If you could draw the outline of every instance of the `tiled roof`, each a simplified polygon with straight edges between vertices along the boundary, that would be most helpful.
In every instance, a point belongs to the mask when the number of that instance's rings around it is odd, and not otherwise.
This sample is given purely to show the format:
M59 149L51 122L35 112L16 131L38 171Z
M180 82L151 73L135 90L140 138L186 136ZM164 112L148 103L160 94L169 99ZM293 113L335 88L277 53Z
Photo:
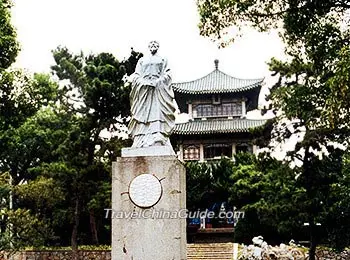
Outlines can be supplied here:
M221 119L219 120L200 120L190 121L186 123L180 123L176 125L174 129L173 134L183 135L200 134L226 133L247 132L252 128L258 127L264 125L266 122L266 120L261 120L239 119Z
M241 79L230 76L217 69L203 77L199 79L187 82L177 83L173 83L172 85L175 92L191 94L207 94L226 93L239 92L249 90L261 86L264 78L254 79Z

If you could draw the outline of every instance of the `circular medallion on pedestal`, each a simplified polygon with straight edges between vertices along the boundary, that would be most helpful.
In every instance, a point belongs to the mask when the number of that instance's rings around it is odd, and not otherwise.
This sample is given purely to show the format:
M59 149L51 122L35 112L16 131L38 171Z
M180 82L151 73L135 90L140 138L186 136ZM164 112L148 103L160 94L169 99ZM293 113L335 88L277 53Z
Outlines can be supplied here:
M129 188L129 196L132 202L137 206L141 208L148 208L153 206L158 203L162 195L162 187L161 183L158 178L151 174L141 174L133 179L130 183Z

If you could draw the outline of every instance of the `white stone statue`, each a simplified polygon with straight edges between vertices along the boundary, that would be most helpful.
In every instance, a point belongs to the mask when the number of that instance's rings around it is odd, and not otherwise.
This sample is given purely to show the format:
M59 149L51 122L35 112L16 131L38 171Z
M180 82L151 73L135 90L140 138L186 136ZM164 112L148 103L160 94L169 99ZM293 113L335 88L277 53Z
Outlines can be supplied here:
M174 94L171 85L171 76L166 59L161 57L157 53L159 47L159 43L152 40L149 44L150 55L143 57L138 61L135 72L132 76L132 89L130 94L131 110L131 119L129 125L129 133L133 139L133 148L156 146L171 146L169 137L175 125L175 115Z

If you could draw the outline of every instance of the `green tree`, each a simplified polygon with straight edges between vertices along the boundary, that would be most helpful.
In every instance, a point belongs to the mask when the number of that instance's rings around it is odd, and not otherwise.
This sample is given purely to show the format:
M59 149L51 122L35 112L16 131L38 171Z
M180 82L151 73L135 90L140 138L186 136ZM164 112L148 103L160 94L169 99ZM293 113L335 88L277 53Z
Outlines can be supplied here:
M108 130L119 133L122 126L126 124L129 108L128 98L129 86L124 83L124 75L132 73L141 54L132 51L130 59L120 62L111 54L103 53L96 55L71 54L66 48L59 48L53 52L56 63L53 67L54 74L62 81L59 85L47 75L37 74L32 77L19 70L9 69L18 52L15 32L10 22L10 5L8 1L0 1L0 8L0 134L0 173L8 173L12 178L12 184L1 182L0 187L2 208L0 220L1 248L18 247L56 243L66 244L65 230L72 229L70 238L72 246L76 250L78 238L81 242L92 241L99 243L97 231L109 225L109 220L103 220L103 209L110 206L110 162L118 156L121 148L129 142L116 136L110 138L104 137L102 132ZM12 197L14 209L9 209L9 198ZM108 229L103 236L110 237ZM87 223L80 219L90 219ZM81 232L78 237L79 223Z
M271 29L278 29L284 39L289 41L290 46L301 40L307 35L311 28L318 25L320 21L330 19L336 22L346 22L344 14L350 7L349 1L345 0L328 0L322 1L300 0L291 0L285 1L279 0L275 1L265 0L261 1L229 0L197 0L197 5L200 18L199 28L201 35L208 37L218 42L223 47L232 42L239 33L234 33L247 26L253 27L261 31L267 31Z
M13 207L33 220L42 223L42 229L37 231L46 234L39 240L25 240L24 228L19 233L22 239L17 241L18 246L59 244L66 245L71 241L72 246L76 251L78 243L97 243L101 241L109 244L110 234L110 220L104 219L104 208L110 207L110 163L119 155L122 147L128 145L130 141L118 137L118 133L123 131L121 127L127 123L129 86L124 83L123 76L131 73L141 55L133 51L130 58L120 63L110 54L90 55L81 60L82 54L75 56L64 48L58 49L55 57L59 63L52 68L64 83L55 83L48 75L36 74L33 79L26 76L15 89L9 84L3 97L10 99L9 104L20 113L15 117L3 112L3 127L0 132L2 150L1 167L2 172L8 171L13 177ZM16 228L20 221L13 217L20 216L7 210L5 226ZM110 138L103 135L106 130L115 131L116 135ZM71 237L66 236L68 229L72 230ZM11 220L15 221L11 226ZM77 69L81 64L80 71Z
M196 210L200 208L204 208L208 205L203 201L206 193L210 192L211 188L211 184L213 180L213 176L211 175L211 171L210 167L206 163L192 162L187 162L186 165L186 186L187 191L186 198L187 200L186 205L189 210Z
M52 230L46 221L42 220L41 216L27 209L21 208L12 209L9 204L11 203L11 197L16 193L11 184L11 179L10 174L6 173L0 175L0 198L1 202L0 219L0 251L7 250L9 254L28 245L34 246L43 244L46 240L50 239L53 234Z
M233 162L227 158L223 158L219 161L213 162L188 162L186 165L187 201L187 208L190 210L207 209L217 203L227 202L229 198L230 194L229 190L233 183L230 179L232 172Z
M10 10L11 4L10 0L1 0L0 3L0 60L0 73L3 73L3 70L8 69L15 60L19 50L19 46L16 37L16 33L11 23L11 17Z
M346 142L349 135L348 114L348 107L342 107L347 101L336 101L335 90L345 86L333 84L336 79L347 77L345 72L340 72L333 68L338 67L342 62L339 54L343 52L348 37L346 33L342 33L333 22L320 22L317 27L312 29L304 38L304 53L293 47L291 51L292 60L288 62L281 62L273 59L270 64L270 69L281 77L271 91L270 100L273 108L278 111L274 137L280 141L288 139L293 135L304 134L303 140L297 143L294 150L289 153L290 159L301 164L299 171L301 183L306 192L306 206L299 209L308 215L309 230L311 243L310 248L310 259L314 259L315 250L317 245L318 229L316 225L324 213L325 196L330 194L332 185L338 181L341 174L340 170L334 171L330 168L326 177L324 162L328 160L336 169L340 157L339 150L334 148L331 142L340 143ZM319 156L323 156L323 160L318 160ZM286 118L288 123L282 123Z
M0 199L1 203L0 218L0 249L16 249L24 246L28 244L38 244L48 233L45 224L40 222L39 217L30 211L16 208L16 194L13 188L18 184L29 179L27 169L37 163L38 157L33 153L20 154L24 151L19 146L32 145L28 139L26 144L21 144L17 138L17 134L25 122L39 111L43 105L47 105L51 97L51 89L46 86L42 85L44 78L38 75L34 78L17 69L10 68L11 64L15 61L19 48L16 38L16 34L10 20L10 13L11 1L0 0L0 5L0 174L1 178L0 183ZM10 204L14 205L15 209L11 208Z
M124 140L116 135L123 133L129 114L129 95L130 87L125 82L125 76L132 73L141 54L133 51L129 59L122 62L118 61L111 53L101 53L97 55L71 54L68 49L59 47L52 52L56 63L52 68L53 72L62 83L60 101L64 110L71 115L72 128L69 132L69 137L62 143L64 147L61 151L60 156L62 163L54 163L43 168L49 174L56 174L53 178L59 180L61 186L66 188L66 194L72 196L68 206L71 215L72 225L71 244L73 249L77 250L78 232L82 217L89 219L90 236L86 231L86 239L81 237L81 241L87 240L97 244L99 240L98 230L109 224L103 217L105 208L109 207L110 183L110 164L120 153L120 148L128 144L129 140ZM107 130L116 134L113 138L104 137L102 132Z
M303 225L309 221L309 207L313 206L313 212L318 214L314 220L318 223L322 223L322 227L316 227L315 232L318 237L318 242L327 243L331 241L335 242L335 237L329 240L329 234L334 232L335 225L330 219L334 220L334 216L339 216L341 210L336 206L340 203L343 204L344 196L338 196L342 192L334 190L335 186L344 192L345 184L343 180L345 176L339 173L342 171L342 155L343 151L339 150L337 152L333 152L331 156L322 160L314 158L313 164L313 168L316 173L314 183L320 186L312 185L312 191L305 188L305 181L302 172L302 167L290 167L289 163L279 161L271 157L267 154L260 155L256 160L253 156L250 160L242 160L238 158L231 177L234 184L232 186L230 190L231 194L231 199L241 208L246 212L246 218L240 221L237 226L235 236L238 241L243 242L250 242L251 236L263 235L266 240L271 243L288 242L291 238L304 240L302 233L309 229ZM313 192L314 198L310 199L309 192ZM321 232L321 230L327 230L327 232ZM335 209L331 213L330 209Z
M326 215L327 241L330 245L339 250L339 251L346 247L350 244L350 225L349 221L350 215L350 171L349 150L344 155L342 159L342 174L339 179L337 183L332 184L330 195L328 199L332 203L328 203L329 207L328 210L329 214Z
M317 243L317 228L316 223L324 214L322 203L326 203L324 194L330 195L333 186L342 174L339 170L335 171L336 177L325 176L323 162L329 160L336 169L339 158L339 150L332 147L331 142L342 143L348 141L349 131L349 100L348 96L349 80L349 28L346 19L346 14L350 6L348 1L343 0L335 1L312 1L308 0L288 1L242 1L230 0L226 1L205 0L197 2L201 18L200 28L202 34L218 40L223 47L232 40L232 35L226 39L224 36L230 26L241 26L250 25L264 32L276 27L286 45L285 52L288 56L288 61L280 61L273 58L269 64L271 71L280 78L271 89L271 93L268 99L270 106L277 114L272 137L279 142L300 134L305 136L288 155L291 161L297 162L301 185L305 190L305 205L299 209L303 212L308 216L310 239L310 259L314 259L315 250ZM321 153L325 160L318 160ZM318 163L323 165L319 167Z
M53 239L53 232L50 217L57 203L62 199L59 191L59 187L54 184L52 179L45 179L38 175L32 169L39 166L44 162L51 162L57 160L57 152L61 146L61 142L66 139L67 122L65 118L57 116L52 109L42 109L33 116L28 118L24 123L17 128L12 128L2 133L2 140L6 140L8 152L3 151L2 165L4 169L8 169L8 175L11 176L11 186L8 182L12 194L9 193L2 195L2 199L6 204L6 210L1 212L2 226L3 224L2 233L7 239L2 246L7 247L11 246L17 249L25 246L42 245L46 244ZM10 195L12 198L13 209L9 209L10 199ZM21 223L29 220L33 222L32 226L28 223ZM26 229L31 227L33 228L27 230L28 234L25 233ZM0 186L7 187L2 182Z

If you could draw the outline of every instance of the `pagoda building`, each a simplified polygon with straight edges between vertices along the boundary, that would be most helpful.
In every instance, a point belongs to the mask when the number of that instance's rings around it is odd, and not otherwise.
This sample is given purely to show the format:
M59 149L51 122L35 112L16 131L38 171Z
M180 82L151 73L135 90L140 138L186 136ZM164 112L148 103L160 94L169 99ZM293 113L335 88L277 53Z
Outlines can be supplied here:
M241 152L256 152L258 147L252 143L252 136L250 129L264 125L267 120L252 120L246 118L247 112L257 109L258 105L259 94L263 83L264 78L252 79L239 79L220 71L218 67L219 61L215 60L215 69L208 74L198 79L191 81L172 84L175 95L175 99L179 107L181 113L186 113L190 116L188 122L176 124L172 137L172 141L176 143L176 148L179 152L179 159L185 161L206 161L218 159L225 157L233 158L234 154Z

